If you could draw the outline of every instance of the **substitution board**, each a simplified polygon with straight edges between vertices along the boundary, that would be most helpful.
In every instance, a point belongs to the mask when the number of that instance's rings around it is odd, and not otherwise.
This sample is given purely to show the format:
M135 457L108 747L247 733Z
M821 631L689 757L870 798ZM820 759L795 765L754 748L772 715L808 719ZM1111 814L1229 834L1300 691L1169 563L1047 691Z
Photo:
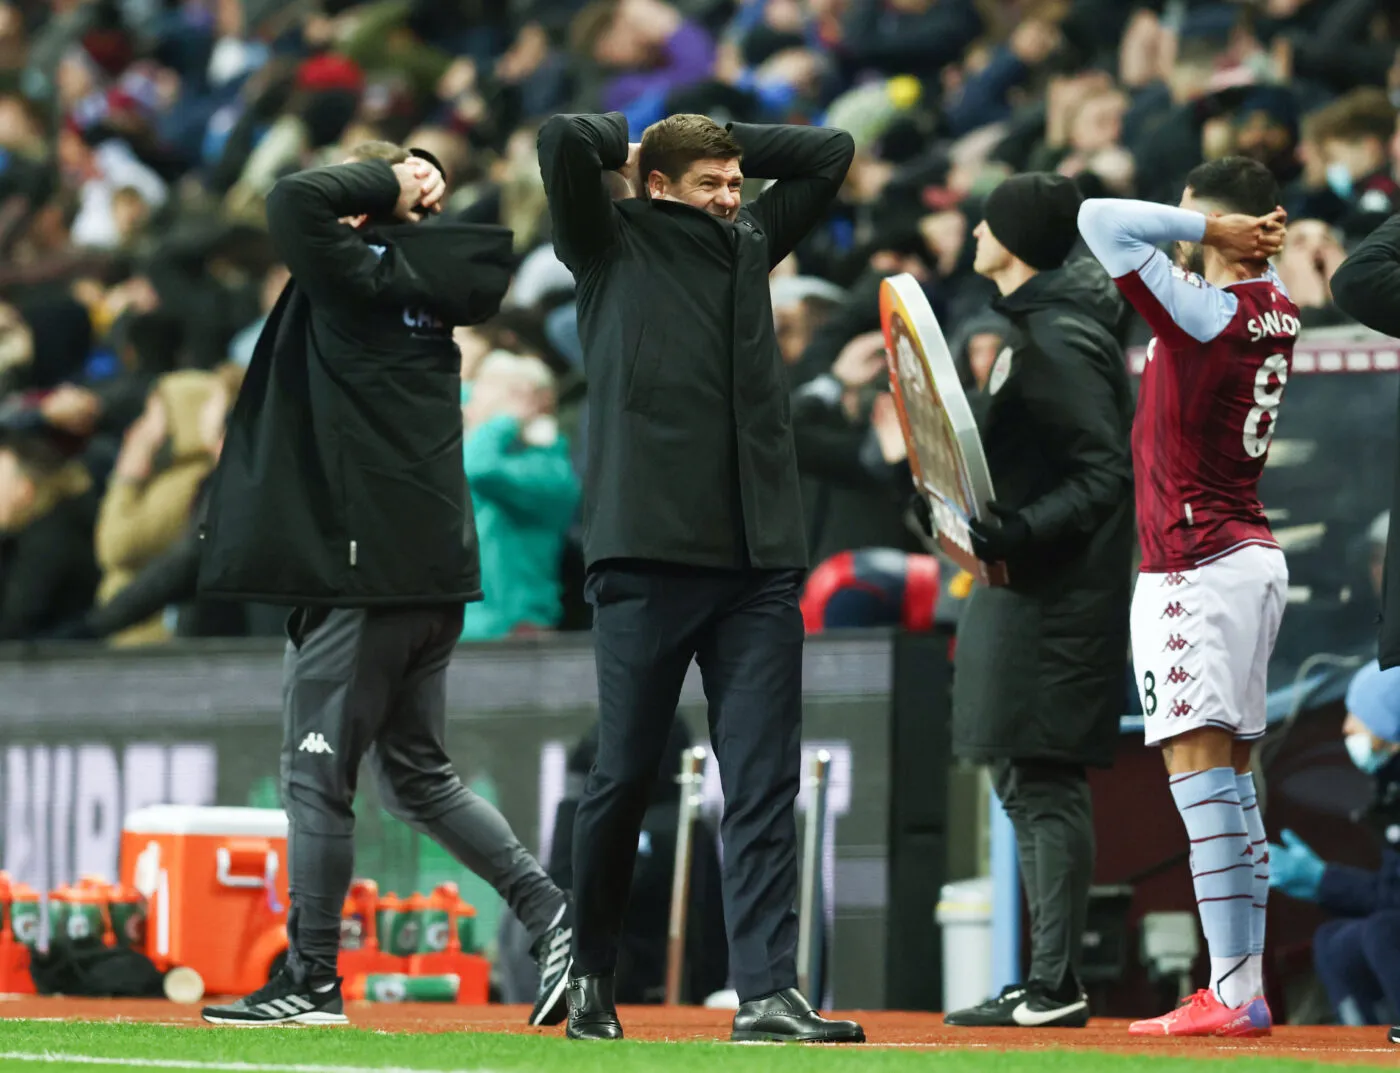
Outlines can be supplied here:
M988 567L974 555L968 522L983 517L994 494L980 437L944 335L922 289L913 275L901 274L884 279L880 288L880 312L892 387L916 488L929 502L938 544L949 557L987 583L1002 584L1007 580L1003 563Z

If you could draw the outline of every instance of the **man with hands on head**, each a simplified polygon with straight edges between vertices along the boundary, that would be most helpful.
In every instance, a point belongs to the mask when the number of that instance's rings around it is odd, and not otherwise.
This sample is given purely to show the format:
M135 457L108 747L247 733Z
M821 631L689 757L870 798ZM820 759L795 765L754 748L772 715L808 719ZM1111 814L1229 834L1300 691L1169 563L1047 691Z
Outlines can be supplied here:
M858 1024L822 1019L796 989L796 834L793 807L799 784L803 631L799 594L807 561L787 379L774 329L768 274L826 213L841 187L855 149L849 133L795 126L719 125L701 115L673 115L647 128L639 143L629 145L626 119L613 114L554 116L540 130L539 150L557 254L575 276L591 418L583 525L588 597L593 606L600 707L600 745L576 815L573 872L577 913L567 1032L574 1039L622 1038L612 990L618 947L643 816L691 659L700 666L725 798L723 884L731 973L740 999L732 1039L857 1043L865 1038ZM613 200L606 173L623 172L637 196ZM741 196L746 177L776 180L750 203Z
M445 751L446 674L463 625L464 605L482 599L477 539L463 464L460 359L451 330L485 320L499 309L513 267L512 235L507 229L422 220L440 211L445 188L440 166L424 153L374 141L355 148L346 163L304 171L280 180L267 199L269 235L291 276L261 333L227 429L210 493L199 581L203 596L291 606L285 664L282 798L288 821L289 914L287 963L264 987L236 1002L204 1008L204 1020L225 1025L345 1024L337 966L341 910L352 878L355 793L361 760L368 757L386 807L492 884L531 933L542 980L531 1024L560 1021L571 934L568 903L493 806L464 787Z

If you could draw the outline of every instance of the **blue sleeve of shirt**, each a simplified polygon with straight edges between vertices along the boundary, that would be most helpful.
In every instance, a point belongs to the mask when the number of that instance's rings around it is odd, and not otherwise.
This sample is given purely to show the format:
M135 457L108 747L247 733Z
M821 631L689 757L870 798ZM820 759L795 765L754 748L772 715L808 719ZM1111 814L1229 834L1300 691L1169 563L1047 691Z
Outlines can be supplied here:
M1078 219L1080 232L1091 252L1114 279L1135 273L1162 309L1181 330L1200 343L1215 339L1229 324L1239 305L1234 293L1207 283L1199 277L1179 270L1157 245L1172 242L1199 242L1204 236L1206 220L1203 214L1157 203L1125 199L1088 199L1081 205ZM1154 317L1139 309L1151 323Z

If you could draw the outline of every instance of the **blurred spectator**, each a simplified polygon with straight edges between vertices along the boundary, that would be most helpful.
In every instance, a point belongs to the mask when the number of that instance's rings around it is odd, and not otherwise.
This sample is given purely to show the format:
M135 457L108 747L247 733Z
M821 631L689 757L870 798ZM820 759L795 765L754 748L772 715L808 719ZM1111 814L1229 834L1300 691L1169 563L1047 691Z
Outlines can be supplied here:
M66 184L79 192L79 210L72 224L72 238L77 245L108 249L121 245L122 236L118 214L118 201L135 199L146 212L160 209L168 195L167 186L156 173L139 159L127 143L113 137L93 146L77 129L65 128L58 137L58 161Z
M935 77L946 64L956 62L984 28L975 4L967 0L851 0L842 28L841 48L855 67L872 69L888 74L913 74L926 78Z
M483 600L468 605L462 635L463 640L491 640L517 633L555 629L561 617L561 571L565 538L573 522L580 495L579 480L573 470L567 441L559 434L555 413L555 381L541 360L497 351L487 356L476 373L464 409L466 433L464 447L465 466L475 514L481 559Z
M1297 216L1311 216L1343 228L1350 236L1359 237L1369 232L1400 206L1400 187L1396 183L1390 148L1396 137L1396 111L1385 92L1378 89L1358 89L1315 113L1309 120L1309 155L1312 168L1305 171L1303 190L1292 213Z
M80 463L66 460L40 440L11 438L0 445L0 641L31 640L90 605L97 585L98 571L93 552L93 530L97 507L91 479Z
M116 636L116 644L142 643L162 639L166 630L179 637L281 635L286 611L197 598L197 582L200 552L199 530L209 489L209 476L222 451L226 418L243 380L243 367L230 364L218 369L195 419L194 435L197 442L189 454L191 465L198 460L199 451L207 452L208 470L197 489L192 510L181 532L158 554L146 561L120 588L98 606L52 630L48 636L70 639L103 639Z
M1400 669L1381 670L1375 660L1357 671L1345 696L1348 713L1342 729L1347 752L1355 766L1375 784L1372 802L1359 819L1378 834L1382 848L1380 869L1373 871L1327 862L1291 830L1282 831L1282 845L1270 844L1270 885L1297 899L1314 902L1337 918L1319 927L1313 941L1315 965L1339 1020L1346 1025L1375 1025L1391 1023L1400 1009L1400 761Z
M792 399L792 423L807 519L809 558L814 564L842 551L876 547L908 551L919 549L915 535L905 523L904 510L912 490L903 437L892 399L883 336L878 330L857 335L842 350L829 371L796 389Z
M808 277L790 276L773 280L771 287L776 334L784 363L791 366L796 364L811 341L813 331L827 319L844 296L842 289L824 280Z
M1292 299L1300 307L1304 327L1324 326L1345 322L1348 317L1334 304L1331 292L1331 279L1346 257L1340 230L1320 220L1306 219L1289 222L1285 247L1275 265Z
M96 531L97 556L104 573L98 596L99 606L110 601L122 591L145 566L165 553L189 528L196 496L214 466L203 411L214 395L226 409L226 391L214 373L186 371L163 376L149 396L142 416L128 429L100 510ZM114 637L114 645L154 644L169 638L169 630L157 616Z
M571 28L573 50L613 73L602 88L601 110L627 112L632 130L637 131L663 115L666 96L675 89L703 80L713 70L715 59L714 39L703 27L686 19L677 8L661 0L596 0L580 11Z
M245 368L251 361L255 346L268 317L291 276L285 266L279 263L272 266L265 273L260 293L261 316L238 332L229 346L229 360Z

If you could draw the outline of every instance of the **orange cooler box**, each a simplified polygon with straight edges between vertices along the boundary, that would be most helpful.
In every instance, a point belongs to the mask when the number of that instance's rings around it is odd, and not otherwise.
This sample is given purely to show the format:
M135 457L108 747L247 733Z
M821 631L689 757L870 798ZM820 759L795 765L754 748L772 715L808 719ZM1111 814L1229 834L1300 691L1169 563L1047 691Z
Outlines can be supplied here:
M145 952L162 971L175 966L191 967L202 976L206 995L245 994L265 984L272 961L286 948L287 869L287 820L284 812L276 809L159 805L132 812L125 820L121 849L121 879L146 895L149 913Z

